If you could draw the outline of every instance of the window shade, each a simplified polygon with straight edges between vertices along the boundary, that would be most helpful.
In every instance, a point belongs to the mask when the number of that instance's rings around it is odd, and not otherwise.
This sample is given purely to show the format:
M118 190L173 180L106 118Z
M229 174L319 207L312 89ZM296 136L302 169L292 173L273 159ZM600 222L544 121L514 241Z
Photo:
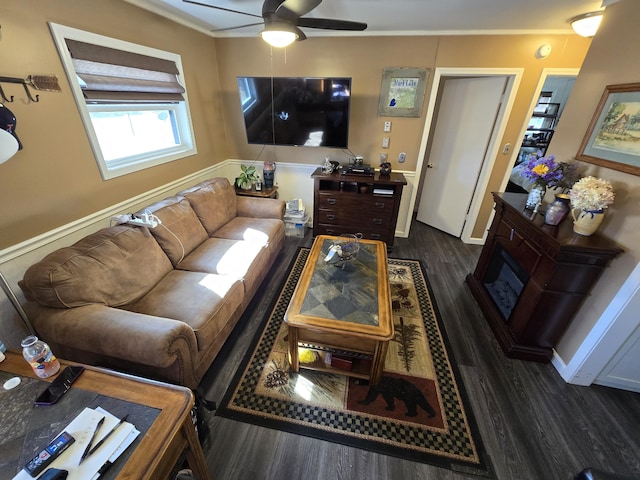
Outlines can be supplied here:
M178 101L184 99L182 94L186 91L178 81L179 70L173 61L96 45L69 39L64 39L72 57L73 66L76 73L82 82L81 86L86 99L92 101Z

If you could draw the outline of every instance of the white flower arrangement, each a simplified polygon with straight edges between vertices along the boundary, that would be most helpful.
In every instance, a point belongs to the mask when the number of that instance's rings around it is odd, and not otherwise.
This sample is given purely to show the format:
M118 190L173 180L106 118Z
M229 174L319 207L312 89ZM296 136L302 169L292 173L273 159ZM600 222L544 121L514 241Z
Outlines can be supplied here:
M611 183L603 179L591 176L587 176L579 180L574 184L569 193L571 204L573 208L580 209L586 211L599 211L607 207L614 202L615 196Z

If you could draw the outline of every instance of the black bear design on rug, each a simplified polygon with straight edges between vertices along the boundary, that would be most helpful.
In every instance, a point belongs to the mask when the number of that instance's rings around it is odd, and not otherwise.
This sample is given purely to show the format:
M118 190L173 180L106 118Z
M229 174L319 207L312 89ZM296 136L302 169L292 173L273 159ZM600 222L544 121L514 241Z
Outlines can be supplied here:
M378 384L370 386L369 390L364 400L357 402L364 405L368 405L375 401L380 394L387 404L386 410L391 411L395 411L395 405L394 398L403 401L407 409L405 416L414 417L418 415L417 408L419 406L425 410L429 418L433 418L437 414L418 387L412 383L402 378L389 377L383 376Z

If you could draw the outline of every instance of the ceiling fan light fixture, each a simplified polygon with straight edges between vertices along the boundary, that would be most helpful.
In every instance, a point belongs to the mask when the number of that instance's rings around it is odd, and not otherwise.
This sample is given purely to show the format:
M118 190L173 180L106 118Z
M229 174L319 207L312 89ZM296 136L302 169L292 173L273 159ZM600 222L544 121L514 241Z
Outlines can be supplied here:
M294 42L299 36L289 25L282 23L273 23L267 25L260 35L265 42L274 47L278 48L282 48L287 46Z
M586 37L593 37L596 33L603 17L603 11L593 11L595 12L590 12L576 16L570 19L569 22L576 33L581 36Z

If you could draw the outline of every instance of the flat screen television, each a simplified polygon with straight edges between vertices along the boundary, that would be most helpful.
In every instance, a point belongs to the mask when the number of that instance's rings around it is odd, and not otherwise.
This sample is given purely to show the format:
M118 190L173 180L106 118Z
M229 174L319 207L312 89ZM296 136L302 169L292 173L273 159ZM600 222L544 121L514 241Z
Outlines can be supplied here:
M238 77L237 80L247 139L250 144L344 148L348 148L348 138L351 90L351 78L337 77L316 78L300 77Z

